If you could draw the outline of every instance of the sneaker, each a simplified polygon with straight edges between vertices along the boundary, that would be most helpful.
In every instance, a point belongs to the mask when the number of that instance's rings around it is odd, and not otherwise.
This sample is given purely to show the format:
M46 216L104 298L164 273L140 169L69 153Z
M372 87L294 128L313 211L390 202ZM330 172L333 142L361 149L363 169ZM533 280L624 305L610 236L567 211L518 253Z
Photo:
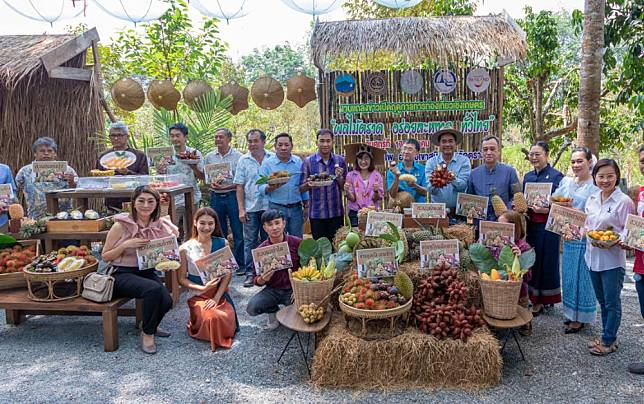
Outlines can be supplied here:
M276 318L276 314L274 313L268 313L267 316L267 324L265 328L267 330L274 330L278 328L279 327L279 323Z
M254 286L253 277L252 275L247 275L245 280L243 284L244 287L252 287Z

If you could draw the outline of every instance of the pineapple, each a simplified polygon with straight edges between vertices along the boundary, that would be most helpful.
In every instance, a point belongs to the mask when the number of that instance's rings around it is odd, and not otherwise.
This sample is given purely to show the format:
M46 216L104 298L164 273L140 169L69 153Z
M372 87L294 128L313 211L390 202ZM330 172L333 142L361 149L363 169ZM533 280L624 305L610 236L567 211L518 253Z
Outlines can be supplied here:
M492 194L491 198L491 202L496 216L498 217L502 215L507 209L507 208L504 202L498 194L495 187L491 187L490 190L491 194Z
M528 209L527 202L524 195L521 190L521 183L516 183L512 184L513 200L513 210L514 210L520 213L527 213Z

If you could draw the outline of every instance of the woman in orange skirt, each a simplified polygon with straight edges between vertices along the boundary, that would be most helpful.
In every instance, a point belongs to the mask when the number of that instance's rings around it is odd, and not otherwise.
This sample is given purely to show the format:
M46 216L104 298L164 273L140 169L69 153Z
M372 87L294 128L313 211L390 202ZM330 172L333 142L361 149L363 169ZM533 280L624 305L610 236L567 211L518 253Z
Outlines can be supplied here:
M207 207L199 209L196 213L193 224L192 237L180 247L181 263L179 270L179 283L183 286L199 293L187 300L190 313L190 319L187 327L191 337L211 342L212 351L216 351L217 347L228 348L232 346L234 336L239 327L236 313L232 300L226 291L230 282L232 273L210 280L202 276L195 263L199 259L229 245L223 237L217 215L213 209Z

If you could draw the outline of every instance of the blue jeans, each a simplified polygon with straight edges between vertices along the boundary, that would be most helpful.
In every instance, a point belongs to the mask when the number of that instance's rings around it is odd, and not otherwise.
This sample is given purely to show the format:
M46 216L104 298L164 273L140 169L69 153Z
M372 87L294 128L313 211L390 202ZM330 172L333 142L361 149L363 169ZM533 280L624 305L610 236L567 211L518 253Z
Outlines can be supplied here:
M640 307L641 315L644 319L644 276L640 275L641 274L637 274L635 275L636 279L636 283L635 284L639 302Z
M267 313L276 313L279 309L279 304L286 306L292 304L292 289L276 289L266 285L262 290L253 296L250 300L247 306L247 313L251 316L255 316Z
M256 248L261 242L267 239L267 235L262 226L260 218L264 211L260 211L256 212L247 212L247 221L243 225L244 244L245 268L245 275L253 275L254 270L251 250Z
M620 297L623 286L625 272L624 268L616 268L604 271L590 271L590 275L597 300L600 306L603 330L602 335L602 343L607 346L612 345L616 340L622 314Z
M290 207L270 202L269 205L269 209L275 209L283 213L285 217L286 221L286 231L289 235L294 236L301 238L303 237L303 227L304 223L303 214L303 208L301 204Z
M237 263L241 266L244 262L244 251L243 230L242 225L239 219L239 214L235 191L224 193L217 193L211 192L211 206L217 214L224 237L228 236L228 220L230 222L233 238L233 247L232 252Z

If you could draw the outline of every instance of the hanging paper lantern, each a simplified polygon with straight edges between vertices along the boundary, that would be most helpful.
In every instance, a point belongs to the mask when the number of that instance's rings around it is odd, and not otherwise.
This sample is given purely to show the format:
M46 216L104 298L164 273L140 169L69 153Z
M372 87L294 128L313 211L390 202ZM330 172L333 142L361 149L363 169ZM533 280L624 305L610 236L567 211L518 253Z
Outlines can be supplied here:
M71 0L32 0L28 1L22 0L3 0L4 3L11 9L22 16L36 21L47 22L53 25L53 22L70 19L77 17L85 10L81 5L76 6Z
M294 76L288 79L287 84L287 99L293 102L301 108L303 108L308 103L316 99L315 84L315 79L306 76L300 71Z
M136 110L142 106L145 100L145 94L141 85L135 80L126 77L115 82L111 90L112 98L115 104L125 111L132 111Z
M158 19L170 8L171 4L160 0L92 0L96 5L104 11L113 17L132 22L135 24L142 22L147 22Z
M377 3L385 7L396 9L401 9L406 8L413 7L417 5L423 1L421 0L373 0Z
M341 7L347 0L282 0L282 2L290 8L297 11L308 14L311 14L313 17L331 12Z
M185 103L192 109L201 112L206 112L206 107L203 103L203 95L213 91L212 87L206 82L202 80L193 80L185 87L182 94Z
M261 108L269 110L275 109L282 104L284 97L284 92L280 83L272 77L264 76L257 79L253 84L251 90L251 95L254 102Z
M230 110L231 114L235 115L243 110L248 109L248 99L249 91L248 89L237 84L238 83L231 82L220 87L220 95L222 99L224 99L229 96L232 98Z
M201 13L207 16L218 18L228 21L232 19L243 17L251 12L255 1L247 0L192 0L191 4Z
M181 99L181 95L170 80L153 80L148 87L147 95L148 99L156 109L163 108L167 110L175 110L180 99Z

